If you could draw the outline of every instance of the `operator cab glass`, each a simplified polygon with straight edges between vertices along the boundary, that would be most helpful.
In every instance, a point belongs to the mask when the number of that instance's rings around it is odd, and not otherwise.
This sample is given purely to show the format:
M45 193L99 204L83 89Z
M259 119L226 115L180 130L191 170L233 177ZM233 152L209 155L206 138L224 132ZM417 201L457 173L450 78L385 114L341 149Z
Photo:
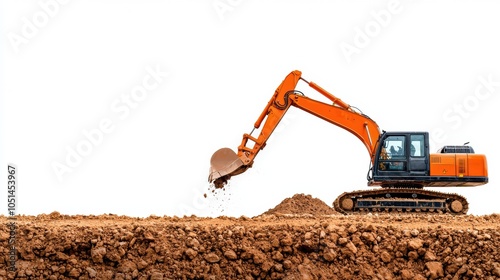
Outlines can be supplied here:
M410 153L412 157L423 157L425 156L425 152L424 135L420 135L416 134L418 135L411 135L410 138L411 140Z
M389 136L384 139L382 151L379 155L379 163L378 167L380 171L401 171L406 170L406 161L404 160L406 156L405 141L405 136Z
M389 176L393 178L399 176L403 177L412 176L424 176L429 174L428 132L386 132L381 137L382 144L380 146L375 164L374 175L378 176Z

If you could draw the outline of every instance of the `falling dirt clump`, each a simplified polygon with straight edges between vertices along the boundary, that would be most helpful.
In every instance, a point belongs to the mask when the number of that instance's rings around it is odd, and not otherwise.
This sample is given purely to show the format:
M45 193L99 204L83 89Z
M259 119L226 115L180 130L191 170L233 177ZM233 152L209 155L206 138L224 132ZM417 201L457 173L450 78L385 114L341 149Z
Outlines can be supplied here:
M209 184L207 191L203 194L204 202L208 208L211 216L219 216L224 214L226 210L230 208L232 203L231 198L232 191L230 183L228 183L219 188L213 184Z
M314 198L310 195L299 194L295 194L293 197L284 199L282 202L275 207L263 213L265 215L314 215L312 216L321 215L329 215L338 213L334 209L318 198Z

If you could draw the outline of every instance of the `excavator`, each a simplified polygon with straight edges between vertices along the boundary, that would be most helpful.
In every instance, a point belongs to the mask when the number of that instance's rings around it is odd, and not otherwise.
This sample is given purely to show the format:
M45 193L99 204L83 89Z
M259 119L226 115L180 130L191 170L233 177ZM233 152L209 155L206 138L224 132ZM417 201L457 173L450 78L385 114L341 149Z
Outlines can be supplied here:
M367 186L376 188L343 193L334 200L333 206L336 211L345 214L361 214L373 212L447 213L455 215L466 214L468 210L468 203L463 195L426 190L425 187L472 187L488 184L488 172L486 156L474 153L473 147L466 145L445 145L435 153L429 153L429 133L420 131L401 131L391 132L381 131L376 122L356 108L344 102L315 83L305 80L300 70L293 70L280 84L255 123L251 133L245 133L236 153L229 148L218 149L211 157L208 181L217 188L223 188L232 176L241 174L252 166L257 155L266 145L267 141L290 107L293 106L346 130L358 138L365 146L370 157L370 162L367 178ZM296 89L298 81L302 81L331 101L326 103L308 97ZM264 121L258 137L251 135L255 130L260 128Z

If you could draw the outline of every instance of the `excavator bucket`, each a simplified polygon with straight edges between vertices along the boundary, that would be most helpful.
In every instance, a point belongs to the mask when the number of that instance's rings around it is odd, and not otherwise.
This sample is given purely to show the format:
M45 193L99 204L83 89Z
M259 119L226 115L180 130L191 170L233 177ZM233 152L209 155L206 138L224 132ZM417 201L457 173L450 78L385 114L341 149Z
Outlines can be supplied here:
M211 183L213 182L218 189L224 186L232 175L240 174L241 173L239 169L243 166L243 162L237 155L234 151L229 148L223 148L216 151L212 156L210 162L211 163L208 181Z

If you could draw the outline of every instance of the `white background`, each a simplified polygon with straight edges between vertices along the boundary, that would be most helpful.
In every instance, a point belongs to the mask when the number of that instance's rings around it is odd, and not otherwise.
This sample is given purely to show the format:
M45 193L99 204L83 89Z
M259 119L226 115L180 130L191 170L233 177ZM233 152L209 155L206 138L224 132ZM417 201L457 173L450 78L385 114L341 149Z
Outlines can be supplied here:
M443 134L433 138L432 152L445 144L462 144L469 140L477 152L488 156L490 181L487 185L466 189L444 188L434 190L459 193L467 197L470 204L469 214L477 215L500 213L498 176L498 127L500 95L500 68L499 3L495 1L259 1L234 0L182 1L1 1L0 140L3 181L0 185L0 213L7 214L7 163L15 163L18 168L18 213L31 215L58 211L63 214L98 214L109 213L142 217L151 215L256 216L296 193L310 194L330 204L342 192L365 189L369 157L362 143L346 131L292 108L257 158L252 169L234 178L226 190L215 195L209 192L207 178L211 154L221 147L237 148L243 134L249 131L276 88L291 70L302 70L304 78L317 83L346 102L359 108L387 131L426 131ZM73 168L66 163L69 153L87 140L83 131L95 131L104 120L112 127ZM128 96L150 75L147 68L169 73L130 108L120 100ZM299 89L312 98L327 101L307 85L299 83ZM72 172L65 172L59 180L53 166L65 165ZM491 81L489 92L480 79ZM128 116L117 108L130 109Z

